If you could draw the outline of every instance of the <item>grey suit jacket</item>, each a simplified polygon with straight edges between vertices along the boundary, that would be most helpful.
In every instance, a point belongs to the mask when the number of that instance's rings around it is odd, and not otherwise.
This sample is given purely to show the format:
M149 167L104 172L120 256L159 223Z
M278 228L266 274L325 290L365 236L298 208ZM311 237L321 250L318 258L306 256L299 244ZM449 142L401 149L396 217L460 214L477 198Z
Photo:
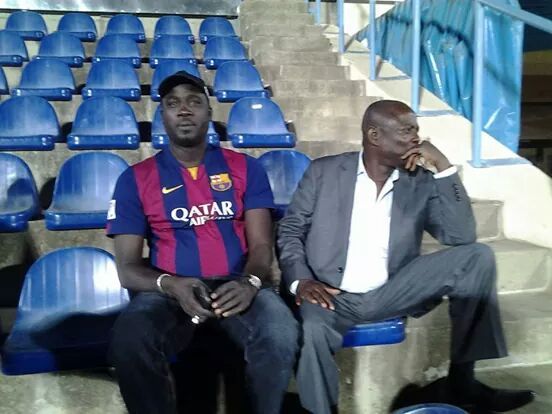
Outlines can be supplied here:
M334 156L324 157L313 161L305 173L293 197L286 214L279 224L277 244L283 279L287 289L295 279L316 279L335 287L340 286L345 269L359 153L351 152ZM475 223L469 198L457 174L445 178L434 179L432 173L419 167L412 174L402 170L394 186L388 260L388 270L390 279L404 266L419 255L423 231L426 230L443 244L456 245L472 243L476 240Z

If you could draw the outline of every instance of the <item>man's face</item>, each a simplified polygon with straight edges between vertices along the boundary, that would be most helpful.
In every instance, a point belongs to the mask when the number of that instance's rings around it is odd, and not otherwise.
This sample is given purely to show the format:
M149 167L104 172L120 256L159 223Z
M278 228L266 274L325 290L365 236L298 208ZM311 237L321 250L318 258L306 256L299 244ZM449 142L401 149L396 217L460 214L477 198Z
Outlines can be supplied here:
M186 84L176 85L162 100L162 117L164 126L167 134L172 144L181 147L193 147L203 143L208 129L208 124L210 120L210 110L208 100L205 94L197 90L194 86Z
M406 160L400 159L405 153L419 144L420 140L418 135L419 129L416 116L413 112L405 110L394 114L381 126L377 127L379 137L380 149L380 153L383 159L391 166L395 168L404 166Z

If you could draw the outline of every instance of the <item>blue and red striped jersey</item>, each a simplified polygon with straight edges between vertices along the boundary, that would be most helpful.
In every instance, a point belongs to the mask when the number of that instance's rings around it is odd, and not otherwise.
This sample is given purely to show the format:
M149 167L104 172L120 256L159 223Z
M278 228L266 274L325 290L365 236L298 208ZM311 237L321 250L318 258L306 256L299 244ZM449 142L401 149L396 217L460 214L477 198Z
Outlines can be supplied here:
M144 236L149 244L151 265L161 270L182 276L209 277L241 274L247 257L247 245L245 233L245 210L274 207L273 196L266 173L260 163L254 158L244 154L208 145L195 180L189 171L176 160L168 148L154 156L128 168L118 179L108 213L107 233L109 237L119 234L134 234Z

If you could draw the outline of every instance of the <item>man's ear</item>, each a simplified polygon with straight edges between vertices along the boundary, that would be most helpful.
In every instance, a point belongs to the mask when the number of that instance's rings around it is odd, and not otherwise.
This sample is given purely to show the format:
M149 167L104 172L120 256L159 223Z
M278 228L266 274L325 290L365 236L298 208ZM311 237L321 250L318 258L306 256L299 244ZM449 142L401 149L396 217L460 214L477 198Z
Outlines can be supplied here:
M369 125L363 133L363 137L366 142L374 146L379 146L379 137L380 139L378 128L373 126Z

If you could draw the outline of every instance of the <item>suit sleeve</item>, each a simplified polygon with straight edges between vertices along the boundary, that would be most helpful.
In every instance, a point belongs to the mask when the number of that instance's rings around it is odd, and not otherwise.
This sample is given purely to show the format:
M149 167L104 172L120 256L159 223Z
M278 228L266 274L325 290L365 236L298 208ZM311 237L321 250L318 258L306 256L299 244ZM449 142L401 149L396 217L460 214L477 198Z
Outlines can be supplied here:
M317 164L315 160L308 168L300 181L285 215L279 222L277 244L279 256L279 262L286 288L289 289L291 284L295 281L303 279L316 279L307 263L305 243L310 229L313 214L316 203L318 185L317 172Z
M433 191L429 199L428 211L425 223L425 230L427 231L442 244L449 245L459 245L472 243L476 241L476 224L471 205L470 199L457 173L449 176L432 180Z

